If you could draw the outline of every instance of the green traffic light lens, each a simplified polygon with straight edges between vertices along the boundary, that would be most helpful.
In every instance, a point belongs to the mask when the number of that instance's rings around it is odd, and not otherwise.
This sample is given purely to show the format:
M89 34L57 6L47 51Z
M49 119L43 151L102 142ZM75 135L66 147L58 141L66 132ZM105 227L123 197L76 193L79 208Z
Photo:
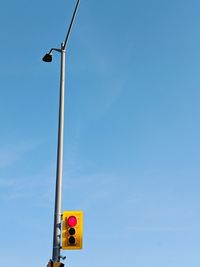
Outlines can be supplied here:
M72 236L70 236L68 240L70 242L68 243L72 245L73 243L74 245L76 241L74 237Z

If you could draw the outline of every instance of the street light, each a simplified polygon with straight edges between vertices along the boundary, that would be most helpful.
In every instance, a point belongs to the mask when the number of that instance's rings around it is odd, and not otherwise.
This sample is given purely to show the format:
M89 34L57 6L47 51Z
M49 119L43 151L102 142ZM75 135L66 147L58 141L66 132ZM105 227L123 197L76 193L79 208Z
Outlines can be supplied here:
M52 62L52 52L55 51L61 53L61 57L60 80L60 91L59 108L59 112L58 135L57 158L56 184L55 195L55 200L54 221L53 242L52 263L59 263L61 258L64 259L60 254L61 246L61 211L62 191L62 187L63 165L63 152L64 130L64 104L65 82L65 60L66 48L67 44L72 28L77 11L79 6L80 0L78 0L75 7L71 20L67 34L65 40L61 45L61 48L52 48L43 58L43 62Z
M52 54L47 53L43 58L42 60L45 62L51 62L52 60Z

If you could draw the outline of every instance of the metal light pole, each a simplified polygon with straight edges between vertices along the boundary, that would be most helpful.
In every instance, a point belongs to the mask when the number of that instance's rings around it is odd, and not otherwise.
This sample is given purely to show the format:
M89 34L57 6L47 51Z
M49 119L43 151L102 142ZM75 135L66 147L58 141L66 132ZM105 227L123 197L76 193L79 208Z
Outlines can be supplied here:
M53 48L43 57L43 61L48 62L52 62L52 51L56 51L61 53L61 57L60 78L60 88L59 111L58 135L57 160L56 183L55 196L55 201L54 220L53 243L52 262L60 262L60 259L63 258L60 254L61 246L61 225L62 215L61 211L62 193L62 188L63 166L63 154L64 132L64 106L65 84L65 61L66 47L72 28L77 11L79 6L80 0L78 0L75 7L70 24L65 40L61 45L61 48Z

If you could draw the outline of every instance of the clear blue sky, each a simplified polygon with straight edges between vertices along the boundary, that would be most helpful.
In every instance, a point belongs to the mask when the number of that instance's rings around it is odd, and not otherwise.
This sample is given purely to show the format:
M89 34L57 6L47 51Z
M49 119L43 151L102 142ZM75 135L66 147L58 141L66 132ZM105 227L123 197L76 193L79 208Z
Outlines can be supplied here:
M65 135L64 178L63 183L63 210L82 209L85 215L84 238L84 247L83 251L63 252L67 257L66 266L75 267L161 267L184 267L200 265L200 192L200 115L200 30L199 1L159 0L144 0L106 1L82 0L68 48L67 61ZM51 255L56 161L59 73L59 55L55 54L53 64L45 64L40 60L51 47L59 47L64 38L75 2L71 0L53 1L1 0L0 15L1 40L0 45L0 188L1 235L0 242L0 265L23 267L45 267Z

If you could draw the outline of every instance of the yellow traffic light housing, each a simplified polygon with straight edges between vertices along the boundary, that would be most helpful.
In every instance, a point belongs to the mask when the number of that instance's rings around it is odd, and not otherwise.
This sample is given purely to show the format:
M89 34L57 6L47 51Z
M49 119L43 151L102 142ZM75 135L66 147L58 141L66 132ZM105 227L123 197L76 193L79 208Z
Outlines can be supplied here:
M83 212L81 211L65 211L63 212L62 221L62 249L65 250L75 250L82 249L82 245L83 225Z

